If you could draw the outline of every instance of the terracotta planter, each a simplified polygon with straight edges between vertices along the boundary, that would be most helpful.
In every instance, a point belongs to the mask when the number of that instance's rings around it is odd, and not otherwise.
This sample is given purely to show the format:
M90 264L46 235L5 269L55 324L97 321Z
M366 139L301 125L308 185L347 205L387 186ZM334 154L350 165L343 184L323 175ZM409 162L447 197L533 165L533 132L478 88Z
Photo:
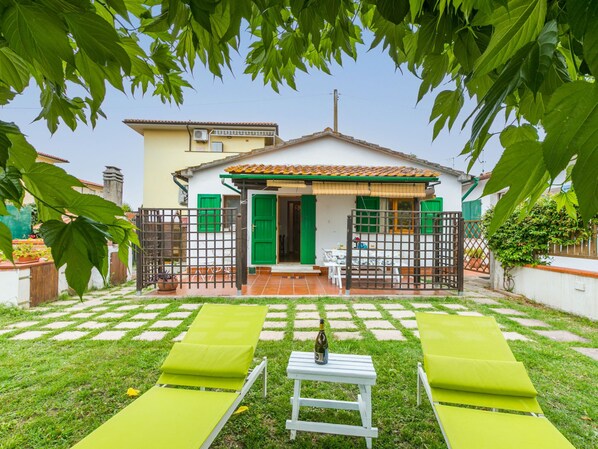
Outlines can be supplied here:
M178 284L176 280L158 280L157 283L157 287L159 291L168 292L176 291Z
M23 264L34 263L39 261L39 257L29 256L23 256L15 258L15 262L17 264Z

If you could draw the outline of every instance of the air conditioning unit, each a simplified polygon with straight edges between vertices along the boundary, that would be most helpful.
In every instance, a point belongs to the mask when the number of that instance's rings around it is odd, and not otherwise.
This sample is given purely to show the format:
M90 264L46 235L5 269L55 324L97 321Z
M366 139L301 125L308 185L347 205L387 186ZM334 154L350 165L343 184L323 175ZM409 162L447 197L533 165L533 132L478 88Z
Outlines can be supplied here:
M204 129L194 129L193 132L193 138L195 141L202 142L207 142L208 140L208 130Z

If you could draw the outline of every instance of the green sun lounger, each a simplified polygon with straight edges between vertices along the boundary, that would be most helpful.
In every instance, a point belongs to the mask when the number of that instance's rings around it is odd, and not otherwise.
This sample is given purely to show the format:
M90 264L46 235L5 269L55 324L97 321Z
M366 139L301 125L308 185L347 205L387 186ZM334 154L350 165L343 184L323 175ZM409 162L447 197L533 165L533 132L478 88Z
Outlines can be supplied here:
M267 306L242 306L206 304L201 309L182 342L175 344L161 367L162 372L157 384L74 446L74 449L207 449L260 375L264 374L264 397L266 392L267 361L265 357L254 370L249 369L267 311Z
M516 361L494 318L418 313L416 315L424 357L424 364L418 363L417 405L421 405L421 389L423 388L431 404L449 449L575 449L568 441L544 416L537 399L537 393L522 363Z

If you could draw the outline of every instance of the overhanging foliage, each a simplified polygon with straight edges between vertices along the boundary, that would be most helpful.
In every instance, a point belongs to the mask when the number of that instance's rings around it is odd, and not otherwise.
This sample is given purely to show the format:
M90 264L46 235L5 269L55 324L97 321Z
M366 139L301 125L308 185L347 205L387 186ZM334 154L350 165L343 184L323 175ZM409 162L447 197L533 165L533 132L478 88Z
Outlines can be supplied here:
M372 48L381 46L398 67L404 67L421 78L419 99L450 79L453 87L438 94L433 110L434 138L446 125L450 129L456 121L467 94L479 102L472 116L472 133L463 153L469 156L471 167L491 137L490 130L499 114L515 119L500 135L505 150L484 193L490 194L506 187L510 189L498 205L490 228L492 232L523 202L529 210L546 187L564 168L571 166L571 181L577 196L564 197L563 207L572 212L576 200L582 217L588 221L598 210L598 86L593 82L598 69L598 2L594 0L102 0L0 0L0 104L7 104L34 82L41 90L39 115L54 132L61 122L73 129L81 122L94 125L103 114L101 108L107 87L157 95L164 101L182 102L186 71L193 69L198 60L217 77L231 64L231 53L241 50L241 37L250 35L245 72L278 90L281 82L295 88L295 72L313 69L328 72L331 62L342 63L343 57L357 58L364 30L373 32ZM0 122L0 198L20 207L24 191L33 193L56 263L67 263L69 281L80 293L92 266L105 271L106 255L103 244L108 238L120 243L125 252L134 236L132 227L119 218L121 210L72 190L77 181L59 169L35 163L35 153L14 124ZM10 258L10 233L0 225L0 247ZM82 86L86 93L83 97L69 95L73 86ZM71 218L58 225L67 211Z

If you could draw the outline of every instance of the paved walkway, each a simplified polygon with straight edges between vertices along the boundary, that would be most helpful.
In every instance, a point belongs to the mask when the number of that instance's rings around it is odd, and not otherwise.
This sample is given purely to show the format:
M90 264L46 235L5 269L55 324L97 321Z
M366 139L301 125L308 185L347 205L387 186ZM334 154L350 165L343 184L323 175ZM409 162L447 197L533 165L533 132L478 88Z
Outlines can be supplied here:
M386 298L378 300L367 298L360 302L338 298L336 303L329 301L304 303L276 298L272 299L261 336L261 340L278 341L288 337L297 341L312 340L317 332L320 317L326 319L331 340L360 340L368 336L380 341L404 341L419 337L415 317L415 311L476 316L486 315L495 316L500 323L505 339L532 342L545 338L565 344L572 342L580 345L571 348L598 361L598 348L588 346L589 340L572 332L555 329L548 323L530 317L519 303L510 307L502 294L486 290L483 279L475 279L468 283L468 288L464 297L423 300L416 298L390 300ZM30 319L19 319L0 327L0 341L80 340L109 341L125 340L134 342L168 340L181 341L202 303L166 298L148 300L136 296L132 285L121 288L88 293L83 302L74 299L59 301L30 310Z

